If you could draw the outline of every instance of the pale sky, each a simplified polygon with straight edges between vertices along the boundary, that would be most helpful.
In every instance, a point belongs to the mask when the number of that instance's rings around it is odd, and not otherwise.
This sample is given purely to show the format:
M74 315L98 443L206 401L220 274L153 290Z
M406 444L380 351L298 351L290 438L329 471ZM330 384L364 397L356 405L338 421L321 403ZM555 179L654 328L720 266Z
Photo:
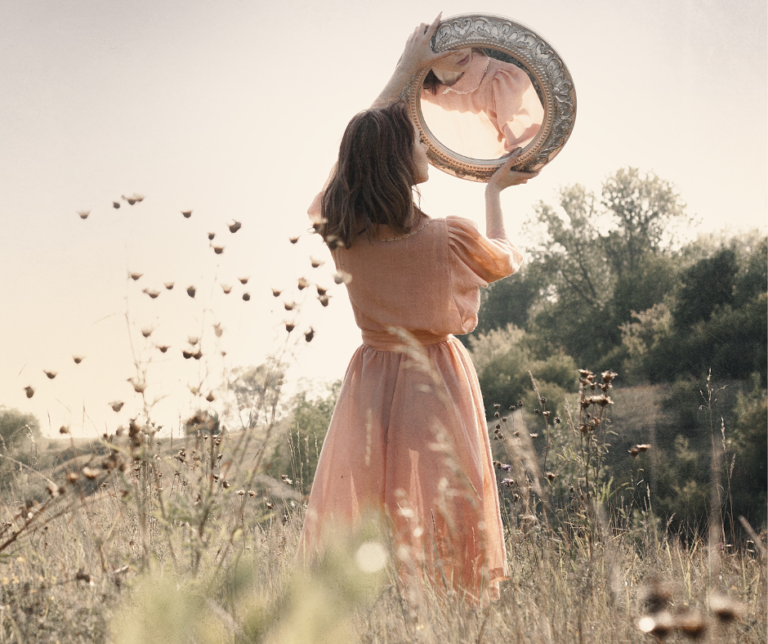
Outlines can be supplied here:
M288 1L270 4L246 0L137 2L4 0L0 14L0 404L37 414L46 432L65 424L81 437L112 430L141 408L127 377L134 375L126 312L138 361L152 360L147 372L148 398L168 397L156 407L157 419L168 427L196 406L187 385L203 383L203 393L219 385L223 367L257 364L284 342L282 299L272 298L270 287L284 288L290 300L307 296L294 287L300 275L332 286L329 253L307 233L306 207L323 183L349 118L369 105L389 78L410 31L442 10L445 16L477 11L503 15L533 28L556 48L574 77L578 103L575 131L561 154L535 181L503 193L509 237L524 245L519 228L539 199L554 203L558 187L580 182L597 192L606 176L629 164L673 182L701 224L696 232L766 228L766 9L764 1L686 0L542 0L527 3L390 0L386 3ZM323 309L310 293L296 332L312 324L316 338L292 359L292 378L337 380L361 340L342 287L333 287L330 307ZM483 223L482 185L457 180L432 168L430 181L422 186L422 206L431 216L461 215ZM185 361L180 355L189 335L202 336L204 359ZM146 196L142 204L112 209L112 201L135 192ZM208 247L208 230L226 247L220 256ZM220 321L225 333L216 345L211 323ZM156 301L141 293L143 287L163 290ZM225 226L235 218L244 225L234 236ZM117 415L106 404L114 399L127 403ZM145 274L138 282L126 282L128 269ZM320 269L310 268L309 255L327 260ZM172 345L164 356L151 347L155 342ZM189 284L198 287L194 301L184 293ZM229 296L221 292L221 282L236 285ZM155 329L147 341L138 331L146 326ZM24 386L35 386L35 398L26 399ZM58 371L56 379L48 381L42 369ZM176 281L174 291L162 289L163 281ZM85 355L82 365L73 364L72 354ZM287 237L301 233L301 240L293 247ZM77 210L91 210L88 220L79 219ZM250 276L246 287L236 277ZM192 208L190 220L179 213Z

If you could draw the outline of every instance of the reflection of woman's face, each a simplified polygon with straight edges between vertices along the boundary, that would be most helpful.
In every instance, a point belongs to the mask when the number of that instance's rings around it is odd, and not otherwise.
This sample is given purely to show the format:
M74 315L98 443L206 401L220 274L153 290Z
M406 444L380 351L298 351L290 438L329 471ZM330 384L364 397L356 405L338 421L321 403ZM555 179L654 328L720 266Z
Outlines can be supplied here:
M413 161L416 174L415 183L423 183L427 181L429 177L428 173L429 165L427 153L429 147L422 140L420 130L414 124Z
M472 48L462 48L454 51L452 55L439 61L433 65L432 69L441 72L461 73L467 70L472 60L473 53Z

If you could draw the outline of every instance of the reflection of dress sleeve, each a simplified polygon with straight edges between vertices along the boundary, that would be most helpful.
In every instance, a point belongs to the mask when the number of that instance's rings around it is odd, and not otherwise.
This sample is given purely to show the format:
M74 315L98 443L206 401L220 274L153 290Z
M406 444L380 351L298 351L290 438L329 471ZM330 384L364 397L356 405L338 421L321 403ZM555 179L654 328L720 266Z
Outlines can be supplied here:
M544 110L528 75L522 70L513 64L503 63L497 71L493 79L493 97L497 126L504 139L505 151L510 152L518 147L525 147L535 138L543 122Z

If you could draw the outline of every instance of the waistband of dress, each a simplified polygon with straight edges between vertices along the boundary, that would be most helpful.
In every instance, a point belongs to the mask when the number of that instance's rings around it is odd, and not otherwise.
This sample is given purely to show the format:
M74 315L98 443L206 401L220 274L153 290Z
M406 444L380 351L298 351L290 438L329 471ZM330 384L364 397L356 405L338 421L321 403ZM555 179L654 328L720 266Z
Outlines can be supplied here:
M406 345L404 341L399 335L385 331L362 330L362 335L363 345L381 351L397 351ZM416 341L422 346L429 346L448 341L453 336L450 334L437 334L427 331L407 331L408 335Z

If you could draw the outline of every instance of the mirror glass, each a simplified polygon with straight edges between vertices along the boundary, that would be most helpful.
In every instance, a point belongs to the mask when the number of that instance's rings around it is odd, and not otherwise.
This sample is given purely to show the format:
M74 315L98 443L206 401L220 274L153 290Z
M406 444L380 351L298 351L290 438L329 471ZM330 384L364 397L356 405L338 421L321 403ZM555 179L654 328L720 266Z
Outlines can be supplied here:
M540 90L526 68L510 54L490 47L466 47L453 50L454 54L432 67L423 80L419 100L424 123L434 138L451 151L463 156L483 160L500 159L519 147L525 148L534 142L541 128L545 113Z

